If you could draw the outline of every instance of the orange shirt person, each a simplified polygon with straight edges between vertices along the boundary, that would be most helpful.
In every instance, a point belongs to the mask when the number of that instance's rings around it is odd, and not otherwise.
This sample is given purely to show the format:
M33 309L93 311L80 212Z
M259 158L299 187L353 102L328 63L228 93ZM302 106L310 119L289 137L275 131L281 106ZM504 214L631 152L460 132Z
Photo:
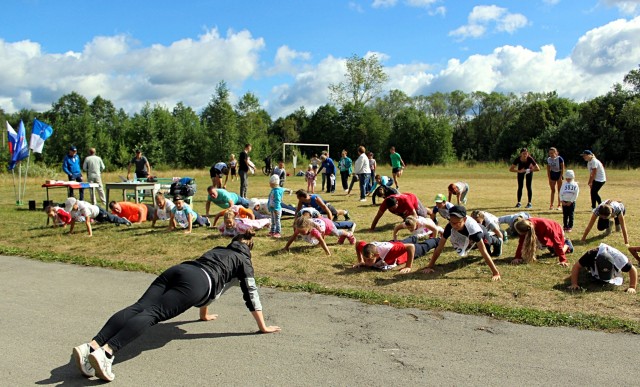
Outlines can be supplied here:
M129 202L124 201L120 202L111 201L109 204L109 207L112 213L120 217L128 219L131 223L141 223L148 220L149 209L146 204Z

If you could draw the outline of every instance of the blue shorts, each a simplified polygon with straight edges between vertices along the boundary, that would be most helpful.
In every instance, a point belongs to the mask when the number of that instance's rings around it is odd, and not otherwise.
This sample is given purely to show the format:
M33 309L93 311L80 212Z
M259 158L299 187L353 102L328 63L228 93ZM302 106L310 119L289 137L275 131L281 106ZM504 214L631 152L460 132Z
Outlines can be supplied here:
M555 181L561 180L562 178L562 176L561 171L556 172L552 171L550 171L550 180Z

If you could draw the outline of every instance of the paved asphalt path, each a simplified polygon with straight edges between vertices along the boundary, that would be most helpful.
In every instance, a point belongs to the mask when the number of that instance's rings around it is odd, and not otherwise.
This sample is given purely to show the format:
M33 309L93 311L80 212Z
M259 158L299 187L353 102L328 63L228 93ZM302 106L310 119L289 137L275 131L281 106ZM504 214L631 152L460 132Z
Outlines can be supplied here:
M203 386L207 385L272 386L492 385L640 385L640 336L628 334L611 334L565 328L539 328L497 321L490 318L367 305L355 301L334 297L260 289L267 324L282 326L282 333L268 335L256 334L255 322L244 305L238 288L231 290L211 306L220 318L210 322L199 322L197 310L193 309L170 321L156 325L116 355L114 366L116 378L112 385L133 386ZM83 378L71 361L71 348L91 339L112 313L136 300L153 279L153 275L46 262L3 256L0 260L0 386L54 385L73 386L103 384L101 380Z

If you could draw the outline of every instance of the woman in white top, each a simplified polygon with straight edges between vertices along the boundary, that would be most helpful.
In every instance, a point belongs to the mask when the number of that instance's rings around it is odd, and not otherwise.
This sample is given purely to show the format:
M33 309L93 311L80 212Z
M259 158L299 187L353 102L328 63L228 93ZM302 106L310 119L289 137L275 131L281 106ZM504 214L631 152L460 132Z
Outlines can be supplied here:
M591 150L585 150L581 155L585 161L587 161L587 166L590 172L588 184L590 188L591 204L592 209L595 209L597 205L601 204L602 200L598 193L606 181L606 173L603 165L595 156Z
M160 220L162 221L170 219L172 210L175 206L173 202L170 199L166 198L162 192L158 192L155 197L155 210L153 216L152 227L154 227L157 221Z

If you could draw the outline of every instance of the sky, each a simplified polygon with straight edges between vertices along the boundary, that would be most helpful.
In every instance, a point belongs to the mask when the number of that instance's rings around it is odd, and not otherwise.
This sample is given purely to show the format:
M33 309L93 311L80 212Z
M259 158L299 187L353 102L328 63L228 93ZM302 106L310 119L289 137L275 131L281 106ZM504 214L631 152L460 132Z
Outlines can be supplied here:
M384 90L398 89L412 96L457 90L514 93L557 91L559 95L579 102L604 94L640 64L640 0L505 0L501 1L449 0L279 0L275 1L217 0L3 0L0 24L0 108L11 114L24 108L45 111L62 96L74 91L91 100L99 95L133 115L147 103L173 108L179 101L200 112L211 99L220 80L227 82L233 103L250 91L274 118L285 116L304 106L308 113L329 102L328 85L343 81L348 57L377 55L390 78Z

